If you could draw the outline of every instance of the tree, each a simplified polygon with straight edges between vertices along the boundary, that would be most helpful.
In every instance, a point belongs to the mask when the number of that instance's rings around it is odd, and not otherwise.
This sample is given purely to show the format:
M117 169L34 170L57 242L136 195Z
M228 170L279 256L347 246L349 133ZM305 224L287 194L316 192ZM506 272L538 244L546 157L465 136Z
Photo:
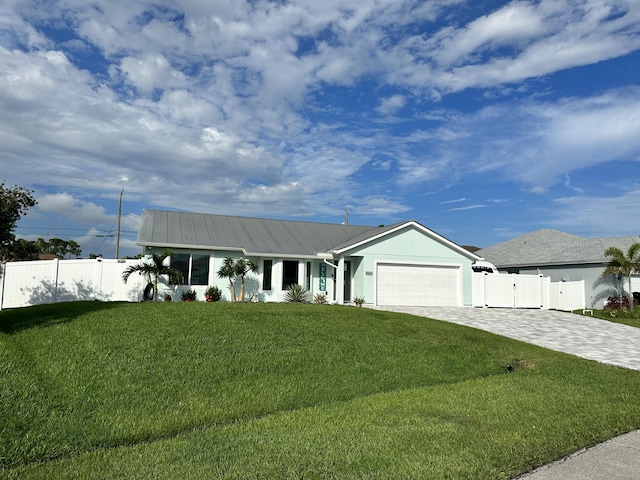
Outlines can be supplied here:
M245 279L246 275L250 272L257 272L259 266L254 261L242 258L235 263L235 275L241 278L241 283L240 294L237 300L244 303L245 297Z
M7 250L7 259L14 261L33 261L39 259L39 251L37 242L23 239L17 239L10 244Z
M0 259L7 259L10 246L15 240L14 231L19 220L22 216L26 214L29 208L35 206L37 202L32 195L35 192L16 186L12 188L6 188L4 182L0 184Z
M218 269L217 274L219 278L227 278L230 284L230 288L231 302L236 302L235 287L233 279L236 275L236 261L231 257L226 257L223 262L223 265Z
M69 241L58 238L51 238L48 242L41 238L38 238L37 242L40 253L46 253L55 255L61 258L65 258L66 255L79 257L82 252L80 245L73 240L69 240Z
M629 300L630 308L633 308L633 303L631 281L631 275L635 272L640 272L640 243L633 243L628 250L627 255L620 249L616 247L609 247L605 252L605 256L611 258L603 273L603 276L609 275L622 276L628 278L629 294Z
M148 258L144 259L140 264L129 266L122 274L123 280L126 284L131 274L136 273L151 278L153 286L153 301L157 301L158 280L160 276L166 275L168 278L168 285L174 285L182 282L182 275L180 271L165 264L165 260L172 255L170 251L165 250L161 255L153 254Z

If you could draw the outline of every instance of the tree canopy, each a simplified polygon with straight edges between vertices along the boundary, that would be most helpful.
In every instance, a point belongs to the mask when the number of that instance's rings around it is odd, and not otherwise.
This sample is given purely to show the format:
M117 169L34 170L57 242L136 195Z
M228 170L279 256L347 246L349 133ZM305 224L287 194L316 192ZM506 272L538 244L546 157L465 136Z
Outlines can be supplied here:
M36 242L39 253L47 253L55 255L61 258L65 258L66 255L79 257L82 252L80 245L73 240L65 240L58 238L52 238L47 241L39 237Z
M15 236L14 231L18 222L22 216L26 214L29 208L34 206L38 203L33 197L33 191L21 187L15 186L11 188L5 186L4 182L0 184L0 257L6 260L11 245L15 240Z

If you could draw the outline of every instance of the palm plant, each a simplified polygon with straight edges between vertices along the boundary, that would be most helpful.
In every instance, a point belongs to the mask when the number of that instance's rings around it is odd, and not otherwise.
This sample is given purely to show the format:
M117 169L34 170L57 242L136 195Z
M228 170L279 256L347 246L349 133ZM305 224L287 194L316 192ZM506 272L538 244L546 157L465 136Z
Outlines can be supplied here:
M245 276L250 272L256 273L258 269L258 266L256 262L247 259L241 258L235 264L235 275L241 278L241 282L240 293L238 297L237 301L244 302L245 296Z
M170 256L171 252L165 250L161 255L153 254L149 257L147 257L139 264L130 266L123 272L122 276L124 283L127 283L128 279L132 273L137 273L152 279L153 287L153 301L157 300L158 279L165 274L168 278L168 284L173 285L181 283L183 278L180 271L165 264L165 260Z
M289 286L286 291L284 295L284 301L291 303L309 303L309 292L301 285L294 283Z
M628 280L629 292L629 300L630 308L633 308L632 290L631 283L631 275L635 272L640 272L640 243L633 243L628 250L627 255L620 249L616 247L609 247L605 252L605 256L610 257L610 261L604 271L603 276L609 275L609 274L618 276L619 275L626 277Z
M218 278L227 278L229 282L230 286L231 302L236 302L235 288L234 284L233 279L236 275L236 261L231 257L226 257L224 260L222 265L217 272Z

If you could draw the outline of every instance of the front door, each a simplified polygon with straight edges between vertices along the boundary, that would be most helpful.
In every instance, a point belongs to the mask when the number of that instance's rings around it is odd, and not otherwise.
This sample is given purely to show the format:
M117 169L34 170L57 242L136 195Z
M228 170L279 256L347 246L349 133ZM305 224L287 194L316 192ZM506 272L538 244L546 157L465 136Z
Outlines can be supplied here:
M351 261L345 261L344 264L344 302L351 302Z

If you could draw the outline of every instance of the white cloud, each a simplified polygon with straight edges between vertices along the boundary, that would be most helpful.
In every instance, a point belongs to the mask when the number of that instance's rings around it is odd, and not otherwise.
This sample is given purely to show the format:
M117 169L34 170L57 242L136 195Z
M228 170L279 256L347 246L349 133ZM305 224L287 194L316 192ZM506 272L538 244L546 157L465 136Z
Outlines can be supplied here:
M440 204L444 204L461 203L467 201L468 199L464 197L461 198L450 200L440 202Z
M459 207L447 210L447 211L451 212L456 211L461 211L474 210L482 208L487 208L488 206L484 204L475 204L466 206L462 207Z
M443 137L433 146L441 150L448 161L434 162L428 159L422 160L421 168L413 169L414 180L435 178L447 168L451 175L472 175L480 173L530 186L532 193L543 193L570 173L617 161L640 161L640 87L613 90L593 97L562 99L552 103L536 101L498 103L470 115L453 117L449 121L450 129L460 134L452 140ZM425 142L433 141L425 137Z
M187 85L187 80L182 73L173 69L166 57L158 53L149 53L141 57L127 57L122 60L119 69L134 86L137 90L145 94L151 93L155 89L162 89L181 88Z
M394 113L402 108L405 104L405 96L397 94L390 97L382 98L380 104L376 110L383 115L390 114Z
M91 224L99 224L108 223L113 220L113 215L108 215L105 208L98 205L75 198L71 194L65 193L57 194L45 194L37 197L38 205L34 208L41 214L51 214L60 215L66 218Z
M604 192L600 195L586 194L559 198L554 200L552 208L545 210L542 214L545 224L558 229L581 232L581 235L589 237L610 237L613 227L619 236L626 235L640 235L640 226L629 219L637 219L637 207L640 203L640 189L635 188L615 195L608 195Z
M517 44L522 41L530 41L541 35L545 30L541 12L528 2L513 2L490 14L481 17L459 30L446 29L438 35L443 37L439 42L439 52L435 55L439 62L446 65L456 64L466 59L481 47L492 49L505 45Z
M0 16L0 140L13 183L31 185L35 171L43 187L54 186L56 191L117 192L123 187L146 203L199 210L221 208L234 213L296 215L339 212L346 203L360 210L385 214L406 211L406 201L382 193L382 189L407 188L432 181L445 186L475 175L485 175L525 184L526 188L546 192L566 174L618 160L637 160L640 151L638 87L616 89L580 98L505 101L469 114L432 102L446 100L448 94L475 88L524 92L528 84L509 85L572 67L609 60L640 48L640 5L632 1L572 0L513 1L481 17L467 18L472 9L461 0L396 0L259 2L187 0L180 2L141 0L64 0L45 2L9 0ZM413 124L389 126L373 116L393 114L401 110ZM386 172L378 193L372 184L357 177L366 169ZM44 34L58 29L66 39L60 45ZM69 202L70 211L90 212L90 205ZM485 89L477 98L489 98Z

